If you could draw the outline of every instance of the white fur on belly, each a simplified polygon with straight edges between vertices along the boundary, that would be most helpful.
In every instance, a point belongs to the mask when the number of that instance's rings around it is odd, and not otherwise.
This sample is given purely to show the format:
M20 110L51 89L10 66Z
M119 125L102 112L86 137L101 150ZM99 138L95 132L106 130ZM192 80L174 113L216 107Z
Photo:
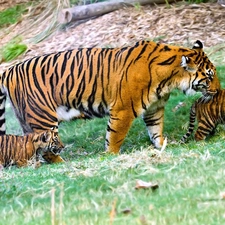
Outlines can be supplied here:
M71 120L73 118L77 117L81 115L81 112L79 110L72 108L68 110L69 109L65 106L59 106L56 110L58 119L59 121L64 120Z

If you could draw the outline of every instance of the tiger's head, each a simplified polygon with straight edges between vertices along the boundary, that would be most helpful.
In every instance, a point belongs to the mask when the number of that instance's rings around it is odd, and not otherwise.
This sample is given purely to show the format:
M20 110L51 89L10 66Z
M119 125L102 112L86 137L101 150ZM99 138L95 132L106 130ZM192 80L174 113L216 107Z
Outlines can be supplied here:
M181 58L181 64L180 64L183 69L184 74L188 73L188 81L189 79L188 85L181 87L186 94L190 94L193 90L202 92L203 96L207 98L214 95L220 88L220 83L217 74L215 66L213 65L206 55L203 50L203 44L198 40L197 40L194 45L191 51L192 52L184 52Z
M51 152L55 155L58 155L64 147L64 146L59 137L58 132L58 126L54 127L50 130L35 134L33 138L33 144L35 148L36 149L44 153L47 152Z
M58 134L58 127L56 126L51 129L52 141L51 140L50 145L48 149L54 154L57 155L59 155L61 151L64 147L64 144L62 143Z

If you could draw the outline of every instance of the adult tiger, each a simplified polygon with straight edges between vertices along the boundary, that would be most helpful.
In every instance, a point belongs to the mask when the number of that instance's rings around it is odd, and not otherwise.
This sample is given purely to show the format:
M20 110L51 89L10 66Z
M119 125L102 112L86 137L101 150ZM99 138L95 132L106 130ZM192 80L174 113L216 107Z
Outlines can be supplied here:
M170 92L176 87L186 93L194 91L200 91L207 95L214 94L219 83L214 66L203 51L203 44L197 40L192 49L146 41L139 41L133 47L113 48L82 48L45 55L29 59L10 68L1 75L0 111L0 133L5 134L5 100L8 95L17 116L24 132L45 130L58 125L58 121L66 120L83 115L87 117L102 117L109 114L105 146L107 152L118 153L133 120L138 116L142 115L147 127L150 138L154 145L159 148L163 143L163 129L164 107L169 97Z
M4 167L8 166L13 165L20 167L28 165L28 161L35 156L35 167L40 166L40 155L44 156L45 159L51 151L51 155L56 155L54 158L55 162L59 162L59 157L57 157L58 154L62 149L64 147L59 138L57 132L55 128L48 131L43 131L40 133L30 133L24 136L8 135L0 135L0 165L4 166ZM48 162L48 157L47 160Z
M187 133L182 137L181 142L186 142L186 141L190 136L194 130L195 123L195 119L197 118L198 124L197 131L196 129L195 136L195 140L197 141L204 140L209 134L213 134L218 124L224 124L225 122L225 90L218 90L218 92L209 100L205 102L203 97L201 97L193 103L190 112L190 116L189 127Z

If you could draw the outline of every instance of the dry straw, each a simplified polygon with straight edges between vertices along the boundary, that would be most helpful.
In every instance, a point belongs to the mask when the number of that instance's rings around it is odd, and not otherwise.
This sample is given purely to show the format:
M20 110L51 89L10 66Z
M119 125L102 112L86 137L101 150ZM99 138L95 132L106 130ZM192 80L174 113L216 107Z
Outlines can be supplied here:
M70 6L69 0L56 0L48 1L42 0L37 3L33 2L33 4L28 9L28 13L26 13L20 21L1 31L0 36L0 40L5 38L5 42L10 41L5 37L9 33L11 38L15 38L17 36L21 36L26 37L27 44L31 43L31 42L35 43L39 42L47 37L58 28L59 25L57 21L57 16L59 11L63 8ZM44 31L43 29L44 26Z

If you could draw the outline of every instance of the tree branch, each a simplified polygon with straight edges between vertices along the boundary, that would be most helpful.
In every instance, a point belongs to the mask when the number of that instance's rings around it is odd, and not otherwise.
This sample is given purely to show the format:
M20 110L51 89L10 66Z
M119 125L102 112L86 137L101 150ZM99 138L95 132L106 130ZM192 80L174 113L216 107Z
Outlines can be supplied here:
M149 4L159 4L166 3L175 2L175 0L128 0L112 0L114 1L102 2L96 3L88 5L76 6L72 8L63 9L58 15L58 19L59 23L64 24L69 23L75 21L89 19L93 17L100 16L107 13L117 10L124 7L125 6L133 6L136 4L144 5Z

